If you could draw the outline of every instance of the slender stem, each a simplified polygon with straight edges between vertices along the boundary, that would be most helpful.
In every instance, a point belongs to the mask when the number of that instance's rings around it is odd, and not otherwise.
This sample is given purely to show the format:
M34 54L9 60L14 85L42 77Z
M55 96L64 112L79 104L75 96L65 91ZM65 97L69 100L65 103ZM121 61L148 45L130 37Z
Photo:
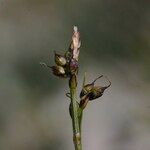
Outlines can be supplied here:
M76 80L76 75L71 75L69 82L70 91L72 110L71 109L72 114L72 118L73 132L73 139L75 147L75 150L82 150L81 137L80 129L80 125L78 115L78 106L76 94L77 81Z

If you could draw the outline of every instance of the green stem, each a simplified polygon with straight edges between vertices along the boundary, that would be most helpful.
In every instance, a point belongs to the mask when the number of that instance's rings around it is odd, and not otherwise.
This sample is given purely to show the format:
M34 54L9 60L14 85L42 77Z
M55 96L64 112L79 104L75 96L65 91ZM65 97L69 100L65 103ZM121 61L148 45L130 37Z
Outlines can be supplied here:
M75 150L82 150L81 135L80 128L80 124L82 123L79 123L78 112L78 108L79 108L77 104L76 89L77 85L76 76L75 74L73 75L71 75L69 82L70 92L71 100L71 104L72 108L71 106L72 110L71 108L72 117L73 133L73 139L75 147Z
M82 124L82 119L83 113L83 109L79 107L78 112L79 125L80 130L80 134L81 134Z

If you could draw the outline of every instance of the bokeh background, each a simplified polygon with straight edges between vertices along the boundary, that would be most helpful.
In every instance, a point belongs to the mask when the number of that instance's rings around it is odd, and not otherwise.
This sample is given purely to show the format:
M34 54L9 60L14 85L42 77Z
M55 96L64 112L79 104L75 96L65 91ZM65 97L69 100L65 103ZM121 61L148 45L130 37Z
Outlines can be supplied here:
M85 150L149 150L150 148L150 49L150 2L146 0L60 0L0 0L0 150L64 150L68 150L73 149L71 120L68 112L69 100L64 96L68 89L67 80L62 80L53 76L50 70L41 67L38 62L46 62L51 65L54 64L53 55L53 50L63 53L67 50L71 37L73 25L77 25L81 33L82 44L80 56L79 91L80 93L84 71L88 73L87 80L90 82L99 75L107 75L112 82L112 86L104 93L103 97L90 103L84 113L83 126L83 146ZM101 79L96 84L107 85L106 79Z

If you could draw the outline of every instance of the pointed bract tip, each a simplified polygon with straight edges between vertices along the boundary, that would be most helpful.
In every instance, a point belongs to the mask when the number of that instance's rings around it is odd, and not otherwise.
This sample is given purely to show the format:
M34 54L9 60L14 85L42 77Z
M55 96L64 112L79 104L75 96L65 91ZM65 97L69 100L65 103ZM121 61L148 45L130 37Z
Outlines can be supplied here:
M43 62L40 62L40 65L44 67L52 68L52 66L50 66Z
M38 63L42 66L47 67L47 64L43 62Z
M111 86L112 83L111 82L108 78L107 76L104 77L108 80L109 84L106 86L107 88Z
M97 80L103 77L103 75L101 75L95 79L92 83L94 84Z

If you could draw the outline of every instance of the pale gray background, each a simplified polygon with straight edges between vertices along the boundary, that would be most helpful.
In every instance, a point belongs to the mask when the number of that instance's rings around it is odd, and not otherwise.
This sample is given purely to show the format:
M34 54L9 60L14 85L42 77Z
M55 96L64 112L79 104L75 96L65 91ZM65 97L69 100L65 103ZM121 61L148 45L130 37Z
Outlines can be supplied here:
M150 150L150 65L150 8L149 10L150 2L147 0L51 0L0 0L0 150L73 150L71 121L68 112L69 99L65 97L65 93L68 91L67 80L60 80L53 76L51 71L40 67L38 62L45 61L51 65L54 63L53 58L53 51L55 50L63 53L68 47L71 37L73 25L77 25L81 31L82 44L80 56L79 87L79 92L81 89L81 84L85 70L87 73L89 82L99 75L103 74L108 76L112 82L112 86L104 93L103 97L90 103L84 113L83 126L83 144L84 150ZM104 85L108 82L104 80L100 80L96 83Z

